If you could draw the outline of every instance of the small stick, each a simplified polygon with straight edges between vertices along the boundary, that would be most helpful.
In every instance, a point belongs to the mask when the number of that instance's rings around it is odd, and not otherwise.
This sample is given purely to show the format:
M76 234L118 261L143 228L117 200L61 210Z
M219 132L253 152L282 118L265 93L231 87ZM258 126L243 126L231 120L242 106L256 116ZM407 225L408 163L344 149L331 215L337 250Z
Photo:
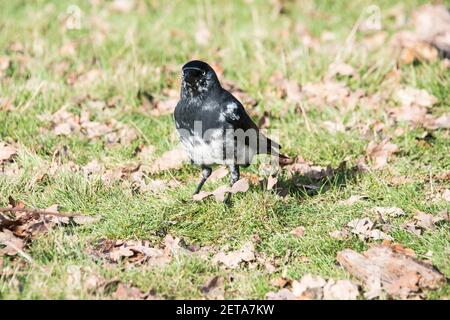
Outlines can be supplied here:
M79 216L81 216L81 214L77 213L59 213L57 212L38 209L30 208L18 208L16 207L12 208L6 207L2 207L4 208L0 208L0 212L25 212L33 214L46 215L51 215L61 217L66 217L71 218Z

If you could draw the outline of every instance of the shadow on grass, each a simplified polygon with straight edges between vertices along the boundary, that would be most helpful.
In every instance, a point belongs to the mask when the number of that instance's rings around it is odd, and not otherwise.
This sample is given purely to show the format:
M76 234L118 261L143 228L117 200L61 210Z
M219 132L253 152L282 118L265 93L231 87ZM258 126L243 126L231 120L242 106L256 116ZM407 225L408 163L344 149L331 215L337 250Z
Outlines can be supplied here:
M304 173L294 172L288 177L283 178L283 176L279 178L276 189L277 194L283 197L289 194L289 195L302 198L311 197L316 195L323 194L329 190L345 186L349 182L355 180L357 176L364 172L361 167L357 165L350 167L349 168L344 160L337 168L328 167L320 171L308 172Z

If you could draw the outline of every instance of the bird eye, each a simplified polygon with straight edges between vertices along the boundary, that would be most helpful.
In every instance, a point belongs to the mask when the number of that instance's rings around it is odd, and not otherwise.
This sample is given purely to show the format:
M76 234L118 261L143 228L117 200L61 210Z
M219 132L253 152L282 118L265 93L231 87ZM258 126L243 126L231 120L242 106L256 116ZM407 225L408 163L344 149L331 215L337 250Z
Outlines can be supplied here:
M202 71L202 76L205 76L206 75L206 71Z

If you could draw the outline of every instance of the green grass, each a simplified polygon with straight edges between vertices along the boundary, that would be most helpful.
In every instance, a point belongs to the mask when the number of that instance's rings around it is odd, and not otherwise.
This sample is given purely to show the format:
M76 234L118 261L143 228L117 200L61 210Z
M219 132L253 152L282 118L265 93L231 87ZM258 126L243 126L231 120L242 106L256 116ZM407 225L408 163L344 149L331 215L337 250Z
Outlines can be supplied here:
M442 225L417 237L401 229L400 225L413 217L415 209L435 214L449 208L448 202L427 200L431 178L450 169L449 131L437 130L428 144L419 144L416 138L425 131L389 121L384 108L395 104L389 97L376 110L360 105L353 109L304 105L311 131L295 106L275 96L269 79L275 70L302 84L321 80L336 54L327 50L311 50L294 59L288 59L300 44L300 36L294 32L296 23L301 21L317 38L325 31L333 31L338 45L343 43L362 10L375 1L293 1L286 4L282 14L274 16L274 8L265 1L214 1L211 5L203 1L140 1L139 9L128 13L113 13L102 0L97 8L87 1L1 1L0 8L0 56L9 56L12 62L0 84L0 98L10 99L17 108L10 112L0 111L0 141L16 141L22 147L16 162L24 169L23 174L8 178L0 176L0 206L6 206L9 195L31 207L44 208L56 203L65 211L74 211L101 217L101 222L89 226L57 228L33 241L27 250L34 263L18 263L19 258L5 258L2 267L14 269L13 276L0 276L0 299L107 298L109 293L100 294L67 285L68 266L80 266L83 274L97 273L108 279L118 278L146 291L151 288L167 298L203 298L199 288L207 279L216 274L231 275L237 280L226 283L226 298L264 298L267 291L276 290L269 281L282 275L295 280L307 273L336 278L350 278L336 263L336 253L345 248L364 250L370 245L353 236L343 242L330 238L329 232L340 229L353 218L370 216L370 208L377 206L395 206L404 209L408 216L395 219L389 234L399 243L414 250L420 256L432 250L432 262L446 277L450 277L448 225ZM393 137L401 152L381 171L371 171L355 176L345 172L340 177L329 182L326 189L309 196L292 187L290 196L284 200L258 187L252 187L247 193L234 196L232 208L210 200L198 203L189 201L199 174L198 169L186 164L182 169L154 175L148 178L176 179L184 185L159 195L132 192L131 184L104 185L100 180L85 179L81 174L63 171L33 183L33 177L52 162L54 152L67 145L70 154L63 161L84 165L94 159L120 164L136 161L134 151L139 144L155 145L157 156L174 147L177 142L171 115L153 117L141 111L137 93L141 88L159 97L165 87L179 89L179 71L183 63L195 57L222 66L225 78L232 80L259 102L256 109L260 114L268 110L271 115L271 129L278 130L285 153L297 154L317 165L336 167L347 157L351 166L363 155L368 142L361 135L356 125L376 119L387 125L382 135ZM166 233L181 237L188 243L237 248L257 234L261 239L256 248L259 253L275 259L280 265L273 275L261 269L224 270L207 261L190 257L175 261L165 268L134 267L128 270L122 265L104 265L89 254L95 241L103 238L120 239L147 239L158 245ZM141 136L131 144L113 147L74 136L60 137L43 130L49 126L37 117L42 114L55 112L64 105L78 113L77 98L105 100L120 96L119 104L112 112L111 117L138 129ZM433 108L434 115L449 112L450 73L438 62L401 66L401 84L425 89L440 100ZM349 87L371 94L393 89L383 84L383 79L396 63L392 57L382 48L369 54L366 60L355 51L346 59L361 75L360 80L348 80ZM89 85L68 86L66 78L72 71L99 69L105 77ZM77 4L82 10L82 30L64 30L62 17L70 4ZM393 23L386 13L400 2L384 0L375 2L381 8L383 25L388 33L394 33ZM196 44L195 33L199 21L207 21L211 34L209 45L203 47ZM320 126L325 120L341 119L351 127L344 133L331 134ZM337 204L355 193L369 198L351 206ZM76 44L76 54L68 57L60 53L60 48L69 41ZM426 295L429 299L449 297L450 285ZM408 176L412 182L395 187L389 183L392 176ZM306 228L305 235L297 240L288 232L300 225ZM402 4L407 14L425 1L414 0ZM13 42L23 43L24 53L11 52L10 47ZM402 136L396 137L393 130L400 126L406 130ZM212 190L221 183L206 183L205 190ZM63 74L56 69L61 62L67 65ZM258 174L257 166L251 166L244 171ZM433 181L433 188L444 187L444 182ZM258 31L266 35L259 38L254 35ZM102 33L100 26L105 24L108 29ZM379 66L372 72L366 72L374 65ZM37 91L40 82L46 83Z

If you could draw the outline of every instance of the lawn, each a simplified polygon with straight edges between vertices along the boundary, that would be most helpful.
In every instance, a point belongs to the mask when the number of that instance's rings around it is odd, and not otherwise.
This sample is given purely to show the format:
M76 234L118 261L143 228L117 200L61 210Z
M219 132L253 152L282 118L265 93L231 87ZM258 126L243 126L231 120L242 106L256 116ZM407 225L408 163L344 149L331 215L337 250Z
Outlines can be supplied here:
M392 40L399 31L412 29L410 22L401 20L427 1L218 1L134 1L132 7L125 1L17 1L0 2L0 142L13 147L17 153L0 161L0 207L21 203L26 207L45 209L57 204L59 212L76 212L99 219L95 223L58 225L27 237L25 247L17 253L0 255L0 299L83 299L126 298L138 291L166 299L202 299L211 297L204 287L209 280L219 275L218 295L230 299L264 299L268 293L280 290L280 279L289 283L310 274L327 279L347 279L360 283L336 261L337 252L349 248L361 253L382 240L361 237L351 232L340 240L331 235L356 218L370 218L393 242L413 250L418 260L427 260L446 277L450 277L448 221L409 228L419 211L437 217L449 210L450 130L400 120L390 111L402 105L397 93L409 88L426 90L427 112L436 117L450 113L450 75L448 61L441 58L402 61L392 53ZM171 159L159 158L179 145L171 112L179 93L181 65L194 58L209 62L229 84L241 89L240 98L255 121L266 120L265 130L283 146L283 152L311 167L323 168L321 177L308 177L289 167L278 170L278 190L267 190L267 176L257 163L242 170L244 176L252 182L247 192L234 194L230 206L209 198L194 202L191 196L200 177L200 169L188 163L170 165ZM169 254L169 261L160 265L140 261L142 253L122 254L115 262L105 257L106 240L144 241L147 248L163 248L168 235L180 240L181 246L206 252L206 259L200 254ZM215 262L216 253L240 249L245 243L252 243L256 257L231 268ZM382 29L371 32L356 28L370 5L379 8ZM373 208L402 208L403 214L380 223ZM372 157L367 146L388 140L397 150ZM449 297L450 286L446 283L438 289L420 293L420 298L441 299ZM228 182L227 176L205 183L204 190L211 191ZM353 70L329 74L332 62L344 63ZM345 201L352 196L361 196L357 202ZM290 232L301 225L303 234ZM381 299L391 298L383 293Z

